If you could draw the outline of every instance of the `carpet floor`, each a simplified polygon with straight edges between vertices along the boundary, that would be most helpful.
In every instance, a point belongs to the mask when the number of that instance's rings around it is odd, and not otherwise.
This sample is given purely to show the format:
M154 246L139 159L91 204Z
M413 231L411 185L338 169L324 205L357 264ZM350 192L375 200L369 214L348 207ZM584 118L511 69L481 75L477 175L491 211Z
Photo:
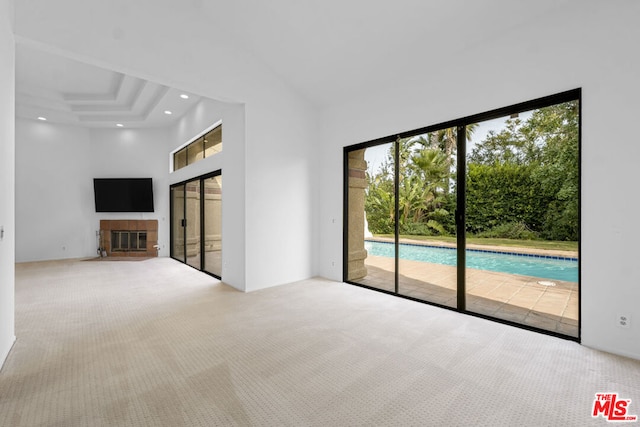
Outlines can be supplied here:
M640 361L607 354L571 342L352 286L318 278L248 293L239 292L204 274L166 257L134 262L84 262L73 260L17 264L16 269L16 342L0 374L0 425L5 426L378 426L578 426L607 424L603 417L591 417L596 392L617 392L620 398L631 399L629 414L640 415Z

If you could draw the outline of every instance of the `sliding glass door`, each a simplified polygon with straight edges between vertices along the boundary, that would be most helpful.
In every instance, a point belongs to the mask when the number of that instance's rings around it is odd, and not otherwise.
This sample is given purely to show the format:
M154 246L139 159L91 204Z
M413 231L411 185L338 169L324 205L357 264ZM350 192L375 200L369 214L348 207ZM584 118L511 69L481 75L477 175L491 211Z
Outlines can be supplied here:
M574 90L438 125L345 148L344 281L456 310L568 338L579 339L579 182L580 90Z
M171 198L171 257L221 279L222 271L222 178L220 171L170 186Z
M201 259L202 234L201 227L202 218L201 207L201 186L200 179L196 179L185 184L186 224L185 230L186 236L186 263L199 270L202 264Z
M185 209L184 184L170 187L171 200L170 198L171 208L171 234L171 249L170 251L171 257L178 259L184 262L185 258L185 233L184 229L185 221Z
M574 337L579 337L578 247L579 226L579 100L572 100L478 122L469 142L467 152L466 233L475 237L467 246L466 295L468 311Z
M455 224L450 213L455 210L456 191L455 182L456 161L455 157L457 142L456 128L445 128L396 140L398 151L397 159L398 179L397 197L399 201L398 212L399 236L398 243L398 294L454 308L457 307L456 275L457 267L457 243L455 238L445 240L432 238L433 236L456 235Z
M203 215L204 241L203 251L204 255L204 270L216 276L221 276L222 272L222 176L218 175L203 180L203 195L204 211Z

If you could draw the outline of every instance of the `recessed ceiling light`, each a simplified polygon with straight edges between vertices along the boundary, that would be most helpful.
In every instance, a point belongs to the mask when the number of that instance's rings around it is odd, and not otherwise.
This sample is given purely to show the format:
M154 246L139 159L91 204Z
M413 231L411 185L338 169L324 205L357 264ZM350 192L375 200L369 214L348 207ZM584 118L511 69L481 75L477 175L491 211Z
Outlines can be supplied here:
M172 113L171 111L167 110L166 111L165 109L164 114L169 115L173 114Z
M182 94L181 93L180 98L184 99L188 99L190 97L186 94Z
M119 127L123 127L124 125L120 123L117 123L116 126Z
M46 121L47 119L46 117L40 116L36 119L43 121Z

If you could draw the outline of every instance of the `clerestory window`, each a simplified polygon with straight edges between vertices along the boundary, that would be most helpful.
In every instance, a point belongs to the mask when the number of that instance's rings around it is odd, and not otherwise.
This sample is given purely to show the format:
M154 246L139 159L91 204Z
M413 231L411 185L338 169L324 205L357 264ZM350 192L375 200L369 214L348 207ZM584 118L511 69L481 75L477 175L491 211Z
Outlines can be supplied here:
M220 124L197 138L193 141L182 147L172 153L173 165L172 171L176 171L205 158L212 156L217 153L222 151L222 125Z

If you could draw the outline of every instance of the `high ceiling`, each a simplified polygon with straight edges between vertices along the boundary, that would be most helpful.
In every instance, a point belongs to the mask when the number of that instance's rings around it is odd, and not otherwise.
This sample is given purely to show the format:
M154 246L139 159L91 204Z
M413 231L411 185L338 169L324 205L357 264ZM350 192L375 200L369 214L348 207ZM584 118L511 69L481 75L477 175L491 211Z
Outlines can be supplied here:
M128 128L168 126L187 112L201 97L131 76L90 65L24 45L19 45L16 51L16 117L35 120L42 116L49 122L95 128L114 128L119 126Z
M540 0L527 2L508 0L406 0L386 1L352 0L339 2L302 0L235 0L236 9L225 10L223 25L229 26L227 31L250 52L315 105L328 106L352 97L358 97L382 87L392 87L411 77L421 81L438 76L457 64L456 55L469 53L501 40L516 38L518 29L549 19L557 11L571 6L572 0ZM198 1L212 18L221 12L218 2Z
M218 78L228 88L261 83L249 75L254 68L270 72L317 108L323 108L359 98L377 90L411 82L436 81L456 67L472 67L491 62L492 46L498 49L506 39L510 48L499 52L503 55L536 53L540 48L537 37L518 38L523 28L536 35L559 13L577 6L578 0L539 0L535 2L515 2L511 0L486 0L475 2L459 0L400 0L392 2L373 2L362 0L343 2L317 2L306 0L260 0L129 2L122 0L110 2L64 1L68 6L63 12L56 3L41 1L19 2L17 26L27 33L37 33L44 22L55 35L66 19L73 23L59 40L74 39L72 44L85 49L84 37L94 41L83 53L98 59L101 47L121 43L123 52L127 52L129 41L151 47L150 58L157 57L156 47L169 46L180 56L167 61L168 76L191 76L186 82ZM46 115L59 122L94 127L108 127L120 123L130 127L166 125L178 117L198 99L193 96L184 103L177 91L157 84L41 52L27 44L17 44L16 116L31 118ZM244 103L243 96L229 89L227 93L207 93L211 96ZM122 55L146 67L143 50ZM92 14L104 16L100 21L85 19ZM243 75L223 74L225 70L239 70ZM162 114L167 108L175 113L170 118ZM136 13L147 6L148 14ZM159 77L166 72L157 68Z

